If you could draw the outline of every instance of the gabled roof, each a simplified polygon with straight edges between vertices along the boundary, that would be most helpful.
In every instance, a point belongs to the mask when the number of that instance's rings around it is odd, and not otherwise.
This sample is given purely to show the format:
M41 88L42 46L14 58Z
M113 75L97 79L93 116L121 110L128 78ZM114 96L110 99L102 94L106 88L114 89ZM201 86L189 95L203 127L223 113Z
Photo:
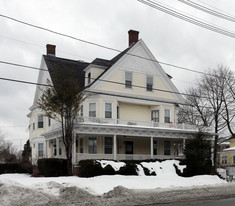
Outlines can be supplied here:
M43 55L44 58L48 69L54 86L56 86L55 75L56 71L58 71L58 69L68 70L68 68L71 72L68 72L71 74L72 72L75 81L79 84L80 88L84 88L85 78L85 73L83 70L90 64L86 62L72 60L61 58L56 57L51 55Z

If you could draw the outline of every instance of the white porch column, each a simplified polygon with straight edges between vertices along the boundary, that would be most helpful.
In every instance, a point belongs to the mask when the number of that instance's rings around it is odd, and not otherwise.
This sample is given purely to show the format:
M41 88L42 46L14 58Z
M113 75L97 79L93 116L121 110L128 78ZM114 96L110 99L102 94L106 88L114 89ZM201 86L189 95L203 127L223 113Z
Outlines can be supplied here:
M117 160L117 145L116 140L117 142L116 134L114 134L113 139L113 148L114 160Z
M151 150L151 159L153 159L153 137L151 137L151 146L150 144Z
M59 156L59 137L57 137L56 140L56 156Z
M50 140L46 141L46 155L47 159L49 157L51 157L50 150L50 141L48 141Z
M76 162L76 142L77 138L75 136L73 143L73 153L72 157L73 155L73 160L72 161L74 165Z

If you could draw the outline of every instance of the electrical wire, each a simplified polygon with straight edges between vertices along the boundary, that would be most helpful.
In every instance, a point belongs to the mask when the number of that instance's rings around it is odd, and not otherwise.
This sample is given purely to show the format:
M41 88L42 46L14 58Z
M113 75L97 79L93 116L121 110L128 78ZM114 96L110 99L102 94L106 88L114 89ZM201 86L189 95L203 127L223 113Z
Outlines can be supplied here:
M95 46L99 47L113 51L120 53L122 52L121 50L113 48L99 44L89 41L85 40L75 37L65 34L58 32L42 27L25 22L8 16L1 14L0 13L0 17L2 17L19 23L36 28L42 30L58 35L69 38L85 43ZM126 52L125 54L135 57L143 59L149 61L158 63L164 65L176 68L183 70L185 70L190 72L194 72L199 74L208 75L204 72L203 72L191 69L184 67L179 66L169 63L164 62L162 61L158 61L154 59L152 59L137 55ZM138 1L142 2L139 0L138 0ZM235 38L235 33L234 36Z
M167 7L160 4L155 1L147 0L136 0L154 9L156 9L170 15L175 17L193 24L198 26L209 30L232 38L235 38L235 33L224 29L204 22L183 14L174 10L175 9L170 9Z
M23 67L29 69L37 70L41 71L45 71L48 72L48 70L46 69L39 68L25 65L14 63L3 61L0 60L0 63L9 65L14 66ZM152 88L153 91L157 91L169 93L182 95L189 96L193 96L199 98L203 98L208 99L208 97L199 96L195 95L187 94L188 93L177 92L161 89ZM105 82L114 84L125 85L125 83L114 81L107 80L103 80L99 78L100 79L93 78L89 78L93 80ZM146 89L146 87L137 85L132 85L133 87ZM78 75L71 74L71 76L79 77L78 76ZM4 79L9 80L6 78L2 78L2 79L0 78L2 80L6 80ZM87 78L89 77L84 77Z
M233 17L224 13L219 12L215 10L213 10L209 8L194 2L189 0L177 0L187 5L202 11L210 14L223 19L233 22L235 22L235 17Z
M139 100L149 101L158 102L174 104L175 103L182 105L192 106L193 105L181 102L176 102L161 100L159 100L148 98L135 97L126 95L113 94L113 93L111 90L110 93L100 92L101 91L96 92L96 91L83 90L84 93L90 93L94 94L107 95L111 96L127 98ZM51 87L55 87L52 85L48 84L44 84L32 82L21 80L6 78L0 77L0 80L8 81L13 82L27 84L39 86ZM211 108L213 107L202 106L205 108ZM201 106L200 106L198 107L203 107Z

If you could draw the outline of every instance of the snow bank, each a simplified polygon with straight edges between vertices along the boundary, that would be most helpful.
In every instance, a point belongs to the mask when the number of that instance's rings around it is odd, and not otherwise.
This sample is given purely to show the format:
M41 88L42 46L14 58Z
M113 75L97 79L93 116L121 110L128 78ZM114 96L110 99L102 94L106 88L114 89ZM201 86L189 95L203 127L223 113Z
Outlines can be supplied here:
M82 189L90 193L91 194L100 196L107 193L115 188L120 186L129 189L148 189L165 188L192 187L212 185L221 184L227 184L227 182L221 179L217 176L204 175L200 176L196 176L188 178L184 178L177 175L175 171L174 164L176 164L181 170L185 166L179 166L179 161L171 160L160 162L144 162L137 166L139 176L124 176L120 175L106 176L99 176L91 178L82 178L74 176L70 177L62 177L46 178L42 177L38 178L31 177L30 175L22 174L6 174L0 175L0 188L4 186L11 186L20 187L26 189L30 188L50 195L58 196L63 188L74 187ZM109 161L101 161L101 165L106 166L104 165L110 164L116 170L121 167L124 163ZM151 171L156 173L158 176L145 176L142 165Z

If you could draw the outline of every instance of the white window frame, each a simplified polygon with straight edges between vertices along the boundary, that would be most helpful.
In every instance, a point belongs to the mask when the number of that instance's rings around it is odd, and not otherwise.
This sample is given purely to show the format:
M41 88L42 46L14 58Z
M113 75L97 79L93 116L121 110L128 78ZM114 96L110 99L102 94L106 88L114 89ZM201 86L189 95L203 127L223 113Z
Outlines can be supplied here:
M146 91L151 92L153 92L154 82L154 76L152 75L146 75ZM148 86L147 88L148 84L151 84L149 83L148 83L147 79L148 81L148 77L152 78L152 82L151 86L152 84L151 90L148 90Z
M98 117L97 116L97 102L93 101L89 102L88 103L88 115L86 116L90 117L90 104L95 104L95 117L94 118Z
M38 143L38 157L41 158L44 156L44 143ZM39 145L42 145L42 148L39 147Z
M171 119L171 109L167 108L165 108L164 111L163 121L164 123L168 123L172 122ZM166 122L165 120L166 114L166 110L169 110L169 122Z
M104 118L112 119L113 117L113 102L105 101L104 103L103 112L104 110L103 114ZM111 117L106 117L106 109L105 105L107 104L111 104Z
M125 88L130 89L132 89L133 83L133 72L129 71L125 71ZM127 73L131 74L131 79L127 79ZM127 85L129 84L126 84L126 81L131 81L131 83L128 87Z
M42 114L38 114L37 119L37 128L44 128L44 115ZM42 121L39 122L39 118L42 117ZM39 123L42 123L42 126L39 127Z

